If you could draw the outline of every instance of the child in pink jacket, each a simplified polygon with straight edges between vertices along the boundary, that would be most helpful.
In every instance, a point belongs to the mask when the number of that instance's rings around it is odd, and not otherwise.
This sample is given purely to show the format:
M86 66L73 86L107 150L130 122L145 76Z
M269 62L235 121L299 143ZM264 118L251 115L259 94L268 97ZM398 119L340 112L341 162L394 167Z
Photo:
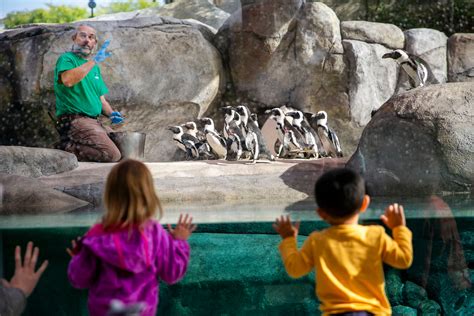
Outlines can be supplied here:
M162 216L161 206L155 191L152 177L145 164L134 160L126 160L113 167L108 177L104 194L104 202L107 210L101 222L95 225L78 241L72 241L72 249L66 249L72 257L68 269L68 278L75 288L89 288L88 307L91 316L102 316L106 315L113 300L119 300L125 305L140 304L144 307L141 316L154 316L157 311L159 283L160 279L169 284L179 281L185 274L189 260L190 250L187 240L196 227L192 222L192 217L180 215L177 225L173 230L168 224L169 232L165 231L159 223L153 219L157 208Z

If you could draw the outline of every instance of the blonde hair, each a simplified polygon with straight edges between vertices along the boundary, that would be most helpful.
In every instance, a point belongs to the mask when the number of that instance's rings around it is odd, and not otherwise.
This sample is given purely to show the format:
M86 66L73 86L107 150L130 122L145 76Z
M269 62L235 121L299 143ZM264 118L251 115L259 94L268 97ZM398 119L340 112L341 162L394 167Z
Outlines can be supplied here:
M103 230L127 227L131 228L136 225L140 226L149 219L155 216L157 208L159 212L159 218L161 218L163 211L158 197L155 191L153 179L151 173L144 163L134 160L129 159L121 162L114 166L108 175L104 195L104 203L106 208L106 212L102 220Z

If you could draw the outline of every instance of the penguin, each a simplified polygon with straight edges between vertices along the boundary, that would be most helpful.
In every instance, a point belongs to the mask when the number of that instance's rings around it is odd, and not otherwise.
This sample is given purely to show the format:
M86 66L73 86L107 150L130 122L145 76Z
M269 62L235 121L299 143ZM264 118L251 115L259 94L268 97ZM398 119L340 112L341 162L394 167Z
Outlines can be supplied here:
M240 127L241 119L240 115L230 106L227 106L220 109L225 113L224 125L223 130L223 135L227 142L228 158L227 160L231 159L236 160L240 159L243 153L249 151L245 143L245 136L242 131ZM237 141L241 141L239 145L233 145L233 142ZM232 153L229 159L230 149Z
M173 133L173 139L177 147L182 150L186 153L186 160L196 159L200 156L196 145L199 141L194 137L190 135L183 132L183 128L180 126L169 126L167 129Z
M206 142L201 141L192 135L184 132L182 126L171 126L167 128L173 132L173 138L176 143L177 147L185 151L187 160L206 159L213 159L215 158L211 151L210 145Z
M242 143L240 137L236 134L231 134L226 140L227 155L226 160L231 161L236 161L240 159L242 155L243 150L242 149Z
M321 142L325 152L327 156L332 157L343 157L343 153L340 144L339 140L335 132L328 126L327 121L328 117L326 111L320 111L316 114L313 114L312 121L316 120L317 130L317 134Z
M202 131L198 130L196 122L190 121L180 125L187 130L183 131L195 137L200 141L202 142L206 139L205 135Z
M417 56L409 54L405 51L400 49L387 53L382 56L383 59L390 58L395 60L407 74L411 80L411 84L415 87L422 87L429 83L439 83L435 78L427 62L421 58Z
M310 157L318 158L318 146L316 141L317 137L316 133L313 128L309 125L304 116L302 112L297 110L293 110L286 113L286 115L293 118L292 122L292 126L296 128L303 137L304 143L308 151L304 154L308 158L312 158Z
M270 113L269 118L275 120L277 124L276 128L278 137L278 141L274 144L275 146L275 151L280 158L288 157L292 153L301 151L303 147L302 146L296 137L294 129L289 122L285 119L285 115L282 109L278 108L274 108L266 111L266 113ZM291 129L292 133L288 133Z
M237 113L241 116L242 120L242 126L246 132L253 136L246 138L257 145L253 149L253 156L257 156L258 159L267 159L272 161L275 159L268 149L267 147L261 131L256 120L256 114L251 113L247 106L243 105L239 105L236 109ZM254 117L253 119L252 114Z
M260 128L258 121L258 117L256 113L251 113L250 116L253 121L258 129L259 128Z
M227 155L227 145L226 141L215 129L213 119L205 117L199 120L204 124L204 132L207 142L218 159L226 159Z

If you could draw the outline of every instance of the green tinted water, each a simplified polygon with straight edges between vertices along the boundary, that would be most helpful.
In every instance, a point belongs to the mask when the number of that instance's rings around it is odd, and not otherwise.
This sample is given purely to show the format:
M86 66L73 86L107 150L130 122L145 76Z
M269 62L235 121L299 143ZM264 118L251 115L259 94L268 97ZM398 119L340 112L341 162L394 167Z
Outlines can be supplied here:
M328 226L314 215L315 205L310 201L290 205L278 203L240 205L240 209L232 207L217 209L220 205L204 205L184 206L165 205L166 214L162 222L174 222L180 211L190 211L199 224L199 229L190 239L192 255L187 275L180 283L172 286L161 285L159 313L169 315L218 315L271 314L284 315L291 314L316 315L318 304L314 294L314 276L294 280L287 276L281 263L277 249L280 238L272 232L271 223L280 214L289 213L295 219L302 220L300 242L312 231ZM414 232L414 264L408 271L399 271L386 268L387 292L394 309L394 314L415 315L414 312L432 315L439 313L447 315L471 315L474 308L474 296L471 288L474 264L474 200L467 198L445 197L450 209L440 208L426 200L397 200L405 205L409 228ZM50 265L30 299L25 315L86 315L87 291L73 289L67 281L66 271L69 258L65 251L73 238L84 233L88 227L100 218L101 210L84 210L80 212L44 216L32 215L0 217L1 228L2 266L4 276L11 278L13 271L13 251L16 244L24 245L31 239L41 248L41 258L48 258ZM379 223L378 218L389 199L374 199L370 209L361 217L364 223Z

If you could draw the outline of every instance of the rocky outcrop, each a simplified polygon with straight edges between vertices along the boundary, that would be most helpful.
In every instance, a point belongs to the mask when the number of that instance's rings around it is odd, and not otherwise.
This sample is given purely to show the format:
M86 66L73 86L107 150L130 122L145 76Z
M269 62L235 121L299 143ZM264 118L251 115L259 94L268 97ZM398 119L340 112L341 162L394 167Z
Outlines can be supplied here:
M195 19L218 30L221 26L230 15L230 14L214 5L208 0L176 0L171 3L151 9L147 9L148 12L151 12L160 16L170 16L179 19Z
M459 33L451 36L448 41L448 80L454 82L465 81L474 82L474 33Z
M75 155L63 151L50 149L13 146L0 146L0 173L36 178L43 176L47 176L73 170L78 167L78 161Z
M404 47L405 37L401 29L393 24L359 21L345 21L341 23L341 32L343 40L356 40L368 43L377 43L393 49L401 49Z
M360 126L364 126L370 121L372 112L377 110L383 104L393 95L395 90L397 77L397 65L391 60L382 59L381 56L390 50L379 44L369 44L364 42L352 40L344 40L345 55L348 66L349 80L349 84L348 88L351 107L351 114L352 120Z
M442 190L460 192L471 191L474 180L474 128L472 122L474 118L474 86L470 83L449 83L418 88L395 96L385 103L365 128L356 152L346 165L361 172L366 178L370 194L375 195L386 195L409 196L438 192Z
M88 205L88 203L69 195L45 186L41 181L27 177L0 173L0 215L23 214L41 214L62 213L81 208Z
M173 20L156 17L149 17L122 21L88 21L89 24L96 28L101 39L111 39L110 50L113 56L100 66L105 81L110 91L107 97L110 103L129 117L130 125L135 130L134 122L140 116L141 124L136 128L141 130L150 125L161 127L150 132L147 142L153 146L146 154L151 161L173 159L167 153L174 151L174 145L169 135L163 129L171 122L177 123L189 118L181 115L191 102L199 108L191 115L200 115L207 111L218 99L218 93L225 82L219 53L193 24L178 20ZM54 110L55 99L53 91L54 68L56 61L60 54L70 48L74 25L43 25L3 32L0 36L0 69L6 76L1 77L0 100L0 111L3 120L1 128L0 144L6 144L48 147L57 136L45 110Z

